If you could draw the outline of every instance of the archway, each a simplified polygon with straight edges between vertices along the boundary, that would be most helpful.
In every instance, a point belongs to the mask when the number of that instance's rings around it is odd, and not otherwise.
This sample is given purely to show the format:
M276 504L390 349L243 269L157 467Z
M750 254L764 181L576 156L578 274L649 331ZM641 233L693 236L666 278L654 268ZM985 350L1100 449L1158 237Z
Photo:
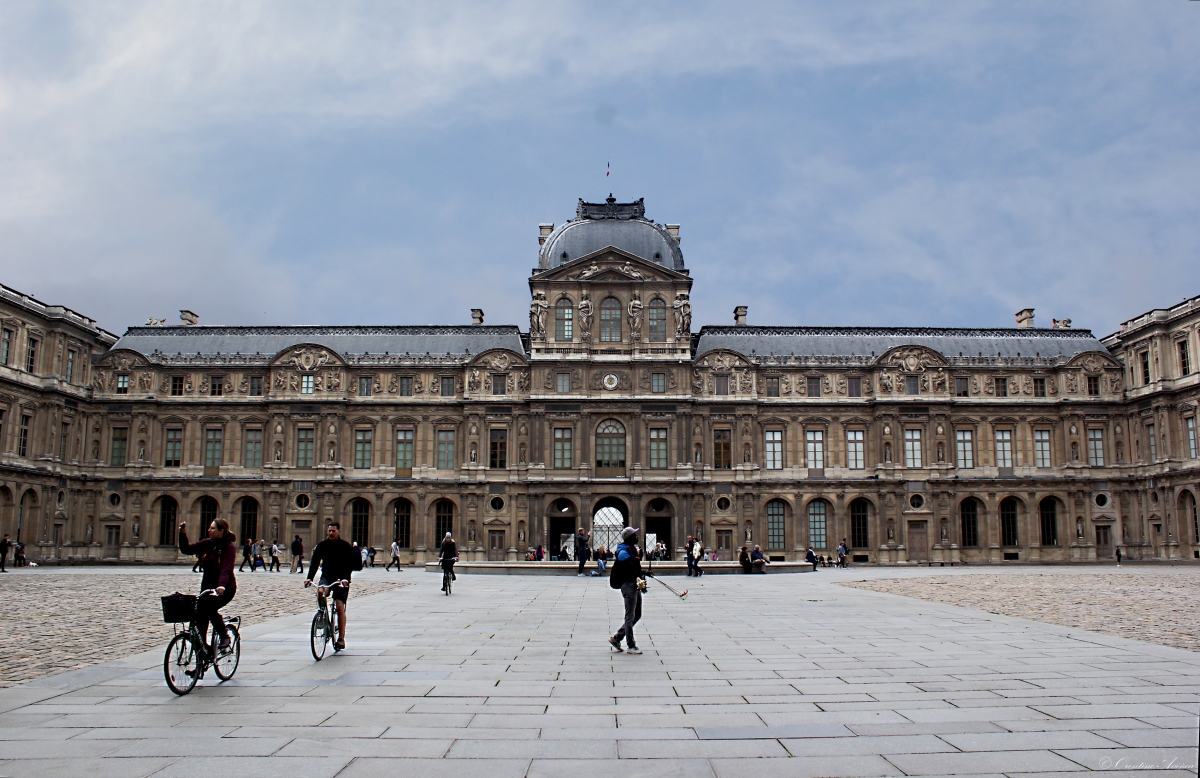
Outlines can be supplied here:
M649 500L643 513L645 538L644 542L646 549L652 549L655 543L662 543L665 547L666 559L670 559L672 550L674 546L672 529L674 521L674 510L670 501L660 496Z
M558 557L564 544L563 538L571 536L578 526L578 511L576 506L570 499L563 497L552 501L547 510L547 519L546 523L547 531L545 551L547 558ZM573 543L566 543L569 550L573 550Z
M629 513L627 505L619 498L607 497L598 501L593 507L591 546L594 549L603 546L610 551L614 550L620 541L620 534L624 527L629 526Z

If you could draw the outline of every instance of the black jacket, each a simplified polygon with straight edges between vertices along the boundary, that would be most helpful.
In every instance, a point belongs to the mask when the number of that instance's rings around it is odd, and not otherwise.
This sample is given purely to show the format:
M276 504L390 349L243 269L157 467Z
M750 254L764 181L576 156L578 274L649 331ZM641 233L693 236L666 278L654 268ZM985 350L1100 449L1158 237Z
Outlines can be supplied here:
M180 551L185 554L199 556L202 573L201 590L213 589L224 586L229 594L228 589L236 590L236 578L234 572L234 566L236 559L236 549L233 533L225 532L221 541L205 537L193 544L188 543L185 531L180 531L178 537Z
M639 557L635 548L622 543L617 548L610 575L610 586L615 589L619 589L624 584L633 582L644 576Z
M344 539L339 538L338 540L326 539L316 545L310 558L307 579L312 581L319 567L323 567L322 577L331 580L350 580L352 573L362 569L362 560L360 552Z

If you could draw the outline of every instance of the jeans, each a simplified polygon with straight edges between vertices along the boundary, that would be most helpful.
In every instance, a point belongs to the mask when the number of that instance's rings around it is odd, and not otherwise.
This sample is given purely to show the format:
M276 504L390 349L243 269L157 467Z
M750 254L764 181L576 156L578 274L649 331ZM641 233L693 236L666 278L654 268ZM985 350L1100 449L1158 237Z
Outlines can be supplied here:
M223 594L217 595L210 595L198 598L196 612L196 622L203 640L207 645L208 624L212 623L215 633L222 639L228 638L228 632L223 617L217 612L234 598L236 591L236 587L231 586L226 588Z
M606 569L606 561L603 557L598 557L597 560L598 567L601 574L605 573Z
M621 591L624 602L625 610L624 623L614 636L619 643L623 638L629 648L635 648L636 644L634 636L634 625L641 619L642 603L642 593L638 590L636 581L622 584Z

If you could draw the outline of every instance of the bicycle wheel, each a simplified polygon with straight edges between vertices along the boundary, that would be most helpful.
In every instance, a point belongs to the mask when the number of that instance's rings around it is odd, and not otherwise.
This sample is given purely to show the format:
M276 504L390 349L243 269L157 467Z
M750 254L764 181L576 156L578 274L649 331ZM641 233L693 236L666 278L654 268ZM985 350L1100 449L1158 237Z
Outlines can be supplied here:
M227 625L230 637L230 649L223 654L218 650L219 638L214 634L212 640L212 654L217 658L214 662L214 669L218 677L223 681L231 679L236 671L240 660L240 635L236 626Z
M448 596L451 594L452 584L452 575L448 572L444 572L443 581L444 585L443 589L446 596Z
M171 691L181 696L190 692L196 684L200 674L201 659L198 647L193 640L190 632L183 632L176 635L169 643L164 659L164 674L166 682Z
M326 652L329 640L328 624L325 612L322 608L315 614L312 623L310 635L310 642L311 650L315 660L320 661L324 656Z

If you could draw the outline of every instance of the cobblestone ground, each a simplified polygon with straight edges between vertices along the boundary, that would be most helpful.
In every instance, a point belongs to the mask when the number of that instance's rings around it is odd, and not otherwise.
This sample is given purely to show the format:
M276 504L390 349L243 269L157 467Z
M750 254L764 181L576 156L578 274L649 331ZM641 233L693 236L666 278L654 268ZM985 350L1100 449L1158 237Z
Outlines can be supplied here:
M981 574L846 582L841 585L933 601L1190 650L1200 652L1200 570L1151 571L1136 567L1124 574L1108 570L1093 574L1033 573Z
M83 573L49 570L22 572L0 576L0 600L4 616L0 636L0 687L6 687L42 676L115 659L166 644L174 628L162 622L160 596L177 591L196 593L200 575L187 572L112 572ZM307 611L313 607L313 596L301 590L301 577L285 573L239 575L237 596L227 611L241 616L245 625ZM354 583L355 597L386 591L406 583L356 579Z

